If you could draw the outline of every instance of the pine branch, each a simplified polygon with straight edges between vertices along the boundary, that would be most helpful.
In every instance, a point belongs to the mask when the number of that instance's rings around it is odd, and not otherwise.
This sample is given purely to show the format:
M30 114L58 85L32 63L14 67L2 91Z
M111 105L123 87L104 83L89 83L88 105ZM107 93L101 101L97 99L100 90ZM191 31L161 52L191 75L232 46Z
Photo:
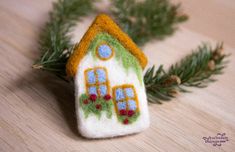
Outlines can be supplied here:
M153 39L162 39L169 35L173 34L176 29L176 25L183 22L187 20L188 17L185 15L180 13L180 5L178 4L175 5L170 3L168 0L145 0L140 2L139 0L113 0L114 7L112 12L115 17L122 28L138 45L142 45L147 42Z
M164 70L162 64L155 72L155 66L148 69L144 76L144 81L146 88L147 94L149 101L153 102L157 102L161 103L160 100L169 100L174 97L179 92L189 92L188 87L193 87L202 88L207 86L210 82L214 82L216 80L212 77L215 75L221 74L227 63L224 59L229 55L224 55L223 49L223 45L219 44L213 49L208 45L204 44L198 47L198 49L194 51L191 55L187 56L178 63L174 64L170 68L167 72Z
M228 56L223 54L222 44L213 49L207 45L204 44L193 53L171 67L167 72L164 70L162 64L155 72L155 65L145 73L144 80L149 101L162 103L159 100L169 100L175 96L177 92L188 92L187 87L197 87L199 88L206 87L209 82L214 82L213 76L217 74L221 74L224 68L226 63L224 59ZM64 80L66 77L65 66L69 56L71 55L73 49L73 45L71 42L71 35L69 34L76 23L82 17L93 11L92 0L58 0L58 2L54 3L52 12L50 14L50 20L46 24L40 36L40 49L43 53L40 59L33 66L33 68L46 70L54 73ZM180 5L171 5L168 0L147 0L140 2L136 0L113 0L114 7L113 14L124 29L133 39L137 44L142 45L148 41L155 38L161 39L172 34L176 29L176 25L186 20L188 16L179 14L179 9Z
M39 39L40 49L43 53L40 60L37 61L33 66L33 68L46 70L54 73L62 78L66 76L65 69L65 65L73 49L72 47L73 45L71 42L71 35L69 34L76 23L81 17L86 15L93 10L92 4L92 0L58 0L53 6L53 10L50 14L50 20L46 24L41 34Z
M65 79L66 74L65 71L65 66L69 57L73 50L73 45L71 42L71 35L69 34L76 23L82 17L86 15L94 10L92 5L94 1L90 0L58 0L58 2L54 3L52 12L50 14L50 20L46 24L41 34L39 39L40 49L43 53L40 59L32 67L36 69L40 69L55 73L57 75L61 78ZM113 4L115 4L115 7L121 10L127 10L126 5L131 2L136 3L132 6L130 11L141 12L143 9L145 13L150 13L149 17L145 22L149 26L145 28L144 32L140 32L139 28L139 24L129 24L129 22L123 22L124 20L122 16L117 13L116 14L117 19L122 25L125 24L126 29L129 34L138 42L142 44L153 38L160 37L158 36L164 37L168 35L173 32L175 28L173 26L174 24L179 23L185 20L186 16L182 15L181 16L177 15L179 6L172 5L166 0L148 0L144 5L140 5L139 3L134 0L123 1L121 0L115 0ZM141 20L145 19L141 13L137 13L135 17ZM127 11L125 15L128 19L132 18L131 14ZM158 17L154 20L148 19L156 16ZM151 11L145 12L151 7ZM137 36L141 36L138 41ZM152 30L152 34L146 34L146 33L151 33Z

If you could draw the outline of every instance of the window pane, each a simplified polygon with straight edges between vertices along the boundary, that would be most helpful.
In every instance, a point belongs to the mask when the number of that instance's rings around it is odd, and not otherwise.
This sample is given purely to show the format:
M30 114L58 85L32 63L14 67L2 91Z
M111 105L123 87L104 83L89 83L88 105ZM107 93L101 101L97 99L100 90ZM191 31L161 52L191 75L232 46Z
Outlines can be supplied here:
M103 83L106 81L106 75L104 69L98 69L96 70L98 78L98 82Z
M107 87L105 85L101 85L99 86L100 96L105 96L107 93Z
M90 84L95 84L96 80L95 82L96 78L95 80L95 75L94 70L89 71L87 72L88 82Z
M97 90L95 86L91 86L93 87L89 87L89 94L96 94L97 96Z
M134 92L132 88L127 88L125 89L126 95L130 98L134 98Z
M102 45L100 45L98 49L98 53L100 57L105 59L109 58L112 54L112 50L108 45L104 44Z
M136 107L136 102L133 100L128 100L128 104L129 110L136 110L137 106Z
M117 106L119 111L123 109L127 110L126 109L126 102L117 102Z
M116 96L116 100L121 100L125 98L123 91L121 88L116 89L116 93L115 91Z

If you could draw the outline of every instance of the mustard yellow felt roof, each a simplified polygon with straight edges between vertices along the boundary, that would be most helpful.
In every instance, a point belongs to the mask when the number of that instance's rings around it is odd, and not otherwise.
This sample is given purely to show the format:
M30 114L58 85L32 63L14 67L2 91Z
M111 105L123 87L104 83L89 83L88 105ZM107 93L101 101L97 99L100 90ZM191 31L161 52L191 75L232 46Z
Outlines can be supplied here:
M126 33L124 33L112 19L108 16L104 14L99 14L96 18L83 37L80 42L75 48L73 53L70 57L67 63L66 68L67 75L72 78L76 73L77 67L79 63L84 56L87 52L89 47L89 45L91 42L99 32L106 32L115 38L133 55L137 58L142 68L146 68L145 67L147 63L147 58L145 55L129 37Z

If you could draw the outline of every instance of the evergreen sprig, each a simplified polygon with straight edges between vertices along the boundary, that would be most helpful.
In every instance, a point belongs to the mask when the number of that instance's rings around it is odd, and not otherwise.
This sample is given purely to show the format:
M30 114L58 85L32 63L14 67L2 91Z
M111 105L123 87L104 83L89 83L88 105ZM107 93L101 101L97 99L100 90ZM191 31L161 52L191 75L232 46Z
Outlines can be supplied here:
M113 0L113 7L112 12L115 17L122 28L138 45L142 45L149 41L153 39L162 39L169 35L173 34L176 29L176 25L187 20L187 15L180 13L180 4L172 4L167 0L142 0L144 1L136 0Z
M76 22L84 16L93 11L92 0L57 0L59 1L53 4L53 10L50 14L49 20L46 24L42 31L39 39L40 49L43 53L39 61L35 62L37 63L33 65L33 68L46 70L54 73L63 79L66 75L65 70L65 66L69 56L72 52L73 48L73 44L71 42L71 36L70 34L72 29L76 24Z
M223 59L227 56L223 54L222 44L213 49L205 44L197 49L194 53L188 56L178 63L174 65L166 72L161 65L155 72L155 66L147 70L144 77L144 81L149 101L154 102L159 102L159 100L170 100L178 92L187 92L186 87L205 87L210 82L215 81L211 76L221 73L225 63ZM69 57L73 50L73 46L70 33L78 20L94 10L92 0L58 0L58 2L54 3L52 12L50 14L50 20L48 21L43 29L39 39L40 49L43 53L40 59L32 67L36 69L40 69L55 73L56 75L65 80L65 66ZM111 3L115 6L112 12L117 21L138 45L142 45L150 40L155 38L162 39L174 32L177 24L187 20L187 15L180 15L179 10L180 5L176 5L170 4L168 0L147 0L140 2L136 0L115 0Z
M40 59L33 66L33 68L45 70L54 73L65 80L66 73L65 72L65 66L69 57L73 50L73 45L71 42L71 37L70 33L72 29L78 20L82 17L94 11L93 4L96 1L88 0L58 0L58 2L54 3L52 12L50 14L50 19L46 24L42 31L39 39L40 49L42 51L42 55ZM148 0L142 5L136 1L130 0L115 0L113 2L114 6L118 11L113 13L118 22L125 27L125 29L130 35L139 45L144 43L153 38L157 38L164 37L174 32L175 24L184 21L187 17L184 15L178 15L178 11L179 5L174 5L169 3L168 0ZM133 18L133 17L138 18L137 22L133 23L134 24L128 22L127 18L128 19ZM131 3L132 2L131 13L126 10L127 9L126 5ZM127 11L125 15L127 19L125 19L121 16L124 14L120 14L121 10ZM136 12L141 12L142 10L145 15L149 14L149 18L145 18L141 13L136 14ZM145 24L139 24L139 18L141 21L146 19ZM144 28L144 31L138 29L141 27L146 25L150 25ZM148 11L150 7L151 5L151 11ZM138 40L137 35L139 38Z
M192 54L187 56L177 63L171 66L167 72L164 70L162 64L155 72L155 66L148 69L144 76L144 81L146 88L148 100L152 102L157 102L161 103L160 100L169 100L175 96L179 92L189 92L188 87L193 87L202 88L207 86L209 82L214 82L215 80L213 76L218 74L222 74L222 70L224 69L227 62L223 60L229 55L225 55L223 49L223 45L219 44L214 48L206 44L202 44L204 45L198 47Z

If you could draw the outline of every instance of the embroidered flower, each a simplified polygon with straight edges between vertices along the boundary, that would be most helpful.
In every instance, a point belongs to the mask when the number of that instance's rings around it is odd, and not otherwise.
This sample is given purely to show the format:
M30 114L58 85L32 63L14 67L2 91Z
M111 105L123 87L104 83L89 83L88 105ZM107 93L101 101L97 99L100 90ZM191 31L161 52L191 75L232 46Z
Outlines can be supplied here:
M129 117L133 116L135 112L133 110L129 110L127 116L128 114L128 118Z
M125 120L124 118L123 124L128 124L129 122L128 118L126 118Z
M97 98L96 94L91 94L90 96L90 100L94 102L95 102Z
M111 96L108 94L104 96L104 98L106 101L111 99Z
M120 113L120 115L126 115L127 113L128 112L124 109L123 109L119 111Z
M82 102L85 104L88 104L89 103L88 99L86 99Z
M96 107L96 109L101 110L102 108L101 104L97 104Z

